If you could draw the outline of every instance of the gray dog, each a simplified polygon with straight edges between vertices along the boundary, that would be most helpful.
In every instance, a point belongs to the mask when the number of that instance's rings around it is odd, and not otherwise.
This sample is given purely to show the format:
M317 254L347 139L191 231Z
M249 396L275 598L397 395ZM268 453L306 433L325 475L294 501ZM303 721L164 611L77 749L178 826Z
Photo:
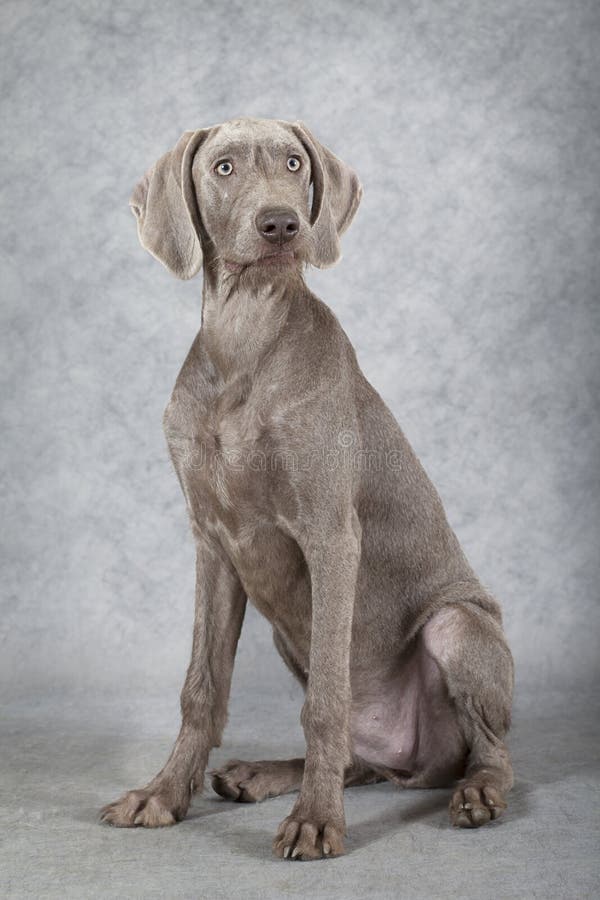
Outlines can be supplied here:
M272 624L275 647L306 690L301 719L306 739L306 759L230 763L213 774L213 787L222 797L249 802L299 790L291 813L279 826L272 846L280 857L309 859L343 853L343 787L387 779L403 787L455 786L449 809L454 826L478 827L501 815L514 777L503 738L509 726L514 668L502 629L500 607L478 581L446 519L441 501L390 411L360 371L353 348L333 313L306 288L304 266L331 267L340 256L339 238L352 221L362 194L356 174L296 122L243 119L187 133L138 183L131 200L142 245L180 279L192 278L204 263L202 327L181 370L163 420L168 443L187 504L197 551L195 618L192 655L181 697L182 727L166 765L146 787L129 792L103 809L103 820L118 826L165 826L184 818L193 792L202 788L209 751L221 743L235 654L248 596Z

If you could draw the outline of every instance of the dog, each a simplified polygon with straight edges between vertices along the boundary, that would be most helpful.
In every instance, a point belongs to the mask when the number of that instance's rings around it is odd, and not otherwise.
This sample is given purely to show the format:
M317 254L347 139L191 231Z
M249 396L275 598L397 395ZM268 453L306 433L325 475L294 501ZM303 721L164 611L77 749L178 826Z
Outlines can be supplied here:
M363 192L356 174L299 123L243 118L185 133L136 186L131 199L141 245L180 279L190 279L204 266L202 322L165 411L163 428L186 501L197 553L193 650L181 697L182 725L167 764L145 788L130 791L103 809L102 820L116 826L167 826L185 817L193 792L202 789L210 749L219 745L225 723L235 653L248 597L272 625L275 648L306 691L301 716L306 742L306 759L229 763L211 775L213 787L222 797L250 802L298 790L290 815L278 826L273 845L275 854L286 859L314 859L344 853L343 787L386 779L403 788L453 786L449 818L456 827L480 827L502 815L513 779L510 757L503 740L509 727L514 678L512 657L504 635L499 605L477 579L447 521L442 503L391 412L360 370L353 348L333 312L309 291L303 276L305 266L330 267L340 258L340 238L355 216Z

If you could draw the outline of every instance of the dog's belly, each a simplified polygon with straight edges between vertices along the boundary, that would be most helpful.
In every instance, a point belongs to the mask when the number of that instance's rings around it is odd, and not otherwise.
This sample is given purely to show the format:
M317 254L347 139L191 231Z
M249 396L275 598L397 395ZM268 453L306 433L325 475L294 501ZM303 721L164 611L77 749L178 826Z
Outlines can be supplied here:
M353 704L351 718L351 730L354 754L373 766L397 772L401 780L429 786L442 785L462 771L466 754L466 745L457 719L455 710L439 668L423 647L422 640L418 637L414 646L406 658L391 671L384 674L373 671L353 671Z

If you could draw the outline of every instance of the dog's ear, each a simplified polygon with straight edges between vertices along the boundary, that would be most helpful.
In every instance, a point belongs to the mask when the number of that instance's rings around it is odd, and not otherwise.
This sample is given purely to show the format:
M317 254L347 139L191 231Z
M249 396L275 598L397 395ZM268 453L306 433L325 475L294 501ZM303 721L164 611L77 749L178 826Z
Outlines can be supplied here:
M314 238L314 250L311 262L319 268L326 268L333 265L339 260L341 253L339 238L349 226L356 212L362 196L362 188L355 172L315 138L302 122L292 124L292 130L301 142L310 159L313 194L311 216Z
M210 129L185 132L172 150L160 158L135 187L129 202L133 212L136 216L140 243L171 272L180 279L188 279L196 275L202 265L202 253L200 235L201 225L195 189L192 178L192 165L195 154L209 133Z

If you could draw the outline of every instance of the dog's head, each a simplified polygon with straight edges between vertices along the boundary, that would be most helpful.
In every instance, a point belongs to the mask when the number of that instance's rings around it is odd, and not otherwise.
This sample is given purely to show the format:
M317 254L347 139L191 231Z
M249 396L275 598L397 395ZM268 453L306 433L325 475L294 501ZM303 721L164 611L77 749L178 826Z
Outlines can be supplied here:
M317 141L301 123L242 118L209 128L184 133L173 150L162 156L135 187L130 203L137 219L140 244L178 277L187 280L199 272L204 252L219 260L231 271L252 270L265 276L307 263L323 268L333 265L340 257L339 238L352 221L363 192L355 172Z

